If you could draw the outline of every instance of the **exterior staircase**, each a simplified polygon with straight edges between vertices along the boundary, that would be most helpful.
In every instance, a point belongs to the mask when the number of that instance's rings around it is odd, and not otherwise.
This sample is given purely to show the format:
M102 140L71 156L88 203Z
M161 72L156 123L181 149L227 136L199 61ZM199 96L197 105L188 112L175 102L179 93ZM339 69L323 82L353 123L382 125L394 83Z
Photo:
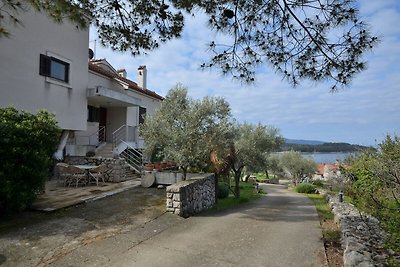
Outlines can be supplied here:
M100 156L104 158L112 158L114 157L113 150L113 144L111 143L104 143L104 144L98 147L95 152L96 156L100 157Z
M142 150L134 148L130 146L126 143L122 142L124 146L122 146L121 152L118 152L120 158L124 158L127 164L126 173L127 177L131 177L133 179L138 177L141 172L142 166ZM95 154L97 157L110 158L114 158L114 143L105 143L96 149Z

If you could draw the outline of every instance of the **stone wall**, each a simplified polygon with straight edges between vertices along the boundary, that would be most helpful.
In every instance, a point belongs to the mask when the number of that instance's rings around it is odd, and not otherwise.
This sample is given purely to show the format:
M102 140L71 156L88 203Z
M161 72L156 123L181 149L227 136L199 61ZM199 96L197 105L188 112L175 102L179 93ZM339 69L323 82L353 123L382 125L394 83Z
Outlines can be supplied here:
M166 188L166 193L167 199L166 201L167 211L178 215L183 217L187 217L195 214L207 209L211 208L215 203L215 180L213 174L207 174L202 177L193 178L171 185Z
M279 184L279 178L275 178L271 179L262 180L259 182L270 184Z
M98 165L105 164L108 170L104 178L106 182L119 182L129 180L126 174L126 170L129 166L124 159L120 158L120 159L105 158L99 157L66 157L64 161L68 164L73 165Z
M374 266L387 266L385 263L388 256L383 247L386 234L382 229L378 220L370 215L360 213L353 205L346 203L339 202L337 196L327 195L328 201L334 215L335 222L340 225L342 236L341 240L344 251L343 259L345 267L361 266L365 267Z

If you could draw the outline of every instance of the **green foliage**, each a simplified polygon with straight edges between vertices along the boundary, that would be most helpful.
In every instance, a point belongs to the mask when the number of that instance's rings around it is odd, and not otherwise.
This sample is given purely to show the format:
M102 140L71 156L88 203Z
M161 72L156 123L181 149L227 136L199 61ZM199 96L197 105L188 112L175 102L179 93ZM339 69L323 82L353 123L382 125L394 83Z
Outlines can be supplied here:
M352 186L345 192L352 198L352 203L362 210L378 218L383 224L386 230L390 234L387 241L390 247L395 251L400 252L400 181L399 177L400 169L400 140L396 135L394 138L387 136L385 140L380 144L378 151L366 151L356 159L353 159L352 168L346 172L348 179L352 181Z
M338 84L346 86L354 76L366 67L362 55L377 44L378 38L370 34L367 24L359 18L356 1L349 0L323 1L246 1L242 0L218 1L188 1L184 0L142 1L128 0L122 1L100 0L82 0L70 1L66 0L48 1L38 0L18 1L1 0L0 9L0 36L9 34L9 30L2 26L4 21L19 22L18 13L32 6L37 10L45 12L56 21L67 19L81 26L96 25L101 44L119 51L129 51L135 56L155 49L169 40L181 37L185 22L183 12L188 12L194 16L198 13L207 18L211 31L219 34L210 34L211 39L209 45L210 58L204 60L200 67L204 69L209 68L217 68L223 73L248 83L254 82L256 69L262 64L268 64L292 84L297 85L303 78L315 81L332 81L334 90Z
M235 175L235 195L239 196L240 192L238 187L243 168L246 167L250 172L265 171L267 164L267 155L276 148L283 142L283 138L281 137L277 128L270 126L259 125L253 125L245 123L237 125L235 129L234 150L234 155L232 155L232 163L231 167Z
M44 189L44 183L49 173L49 168L52 155L55 151L57 146L60 131L52 115L45 111L41 111L36 115L10 108L1 108L0 113L0 214L8 213L20 210L26 208L34 200L37 193Z
M218 202L214 208L214 209L219 210L235 207L243 203L246 203L260 198L262 195L255 191L253 186L252 183L248 183L240 182L241 193L239 197L235 197L235 196L231 194L227 198L221 199Z
M315 193L316 189L316 188L313 184L307 183L301 183L297 185L295 189L297 191L295 192L309 194Z
M229 104L223 98L217 97L206 97L201 100L193 100L187 96L187 89L181 85L177 85L176 87L170 90L159 108L153 116L148 116L141 128L141 132L146 144L145 149L145 153L150 156L156 151L161 154L167 159L175 161L183 170L185 174L189 167L199 169L206 169L210 164L210 155L213 150L219 155L226 155L233 141L233 134Z
M312 183L314 186L319 187L323 187L324 186L324 182L322 180L318 179L317 180L313 180Z
M219 183L218 186L218 196L216 196L220 199L223 199L228 197L230 193L230 191L228 185Z
M266 170L270 171L276 176L283 176L283 172L284 172L280 163L280 159L279 155L275 154L268 154L266 160Z
M312 194L307 194L307 195L313 202L316 207L319 217L325 220L332 220L334 217L331 211L331 209L325 198L325 196L319 194L315 194L311 193Z
M317 166L314 160L307 158L303 157L300 152L294 151L289 151L283 153L280 157L280 165L282 169L284 169L290 173L295 183L301 182L304 177L310 177L316 172Z

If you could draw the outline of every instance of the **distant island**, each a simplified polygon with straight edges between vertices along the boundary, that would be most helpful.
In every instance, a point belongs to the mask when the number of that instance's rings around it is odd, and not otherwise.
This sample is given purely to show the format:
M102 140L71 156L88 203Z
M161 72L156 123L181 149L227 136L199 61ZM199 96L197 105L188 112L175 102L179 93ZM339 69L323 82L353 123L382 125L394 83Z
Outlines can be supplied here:
M350 152L357 152L368 149L374 149L371 147L352 144L340 142L326 142L306 140L300 140L286 139L284 144L280 147L279 151L288 151L292 150L302 152L318 152L322 153L339 152L349 153Z

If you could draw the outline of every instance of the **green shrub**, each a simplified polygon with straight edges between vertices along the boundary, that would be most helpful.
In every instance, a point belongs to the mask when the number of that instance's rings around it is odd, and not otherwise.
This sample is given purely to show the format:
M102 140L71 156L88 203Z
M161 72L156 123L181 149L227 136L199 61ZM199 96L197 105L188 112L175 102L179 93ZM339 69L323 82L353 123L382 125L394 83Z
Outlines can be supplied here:
M56 149L60 132L52 115L45 111L41 111L36 115L31 114L23 111L19 111L14 108L0 108L0 210L0 215L8 214L25 208L31 204L35 198L37 193L44 189L44 184L49 173L51 158Z
M296 191L296 192L300 193L304 193L309 194L315 193L316 189L315 191L316 187L312 184L308 183L301 183L297 185L295 189Z
M230 191L228 185L224 184L218 184L218 198L220 199L227 198L229 195Z
M318 179L317 180L313 180L312 183L314 186L319 187L323 187L324 186L324 182L322 180Z

